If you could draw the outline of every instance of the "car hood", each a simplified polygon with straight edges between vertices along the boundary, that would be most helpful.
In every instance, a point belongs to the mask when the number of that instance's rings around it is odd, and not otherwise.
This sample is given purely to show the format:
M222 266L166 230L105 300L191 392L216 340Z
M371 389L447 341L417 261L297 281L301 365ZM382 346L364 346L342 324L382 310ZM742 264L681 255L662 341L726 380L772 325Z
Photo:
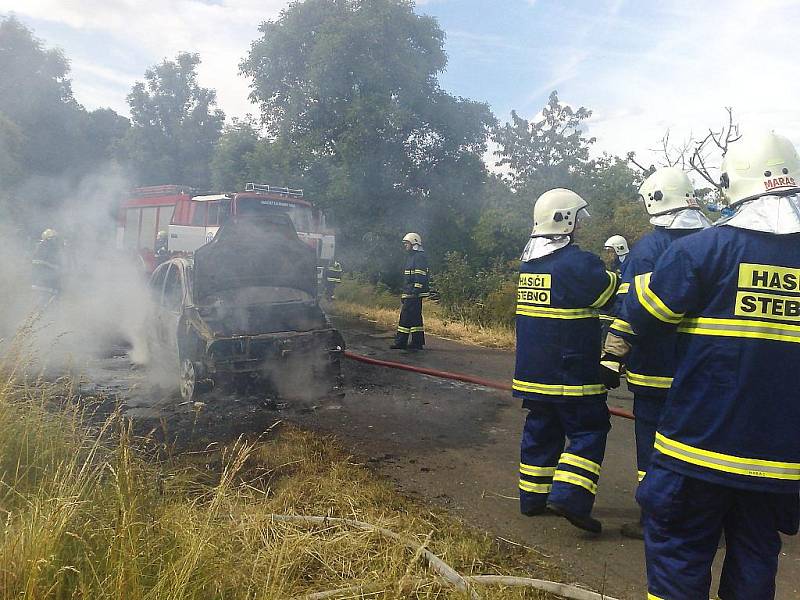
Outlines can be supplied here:
M266 218L234 219L222 226L213 240L195 251L193 293L195 302L202 304L204 298L227 291L247 287L284 287L298 289L315 296L317 283L316 254L309 246L299 240L290 220L285 215L276 215Z

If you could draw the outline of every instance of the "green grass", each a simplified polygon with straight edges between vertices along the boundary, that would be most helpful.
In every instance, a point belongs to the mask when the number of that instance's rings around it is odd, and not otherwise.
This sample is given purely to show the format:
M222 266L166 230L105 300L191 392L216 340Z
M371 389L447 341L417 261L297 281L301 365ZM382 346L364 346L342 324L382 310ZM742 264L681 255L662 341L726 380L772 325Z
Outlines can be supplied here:
M552 578L554 569L540 562L533 552L501 543L445 514L408 500L345 452L335 441L282 425L255 438L236 440L212 450L169 454L151 440L134 437L130 424L116 412L101 420L84 398L79 404L67 379L56 383L26 382L14 376L7 357L0 384L0 589L3 599L288 599L313 592L357 585L379 587L378 593L352 594L346 597L442 599L465 598L442 582L406 547L379 535L332 524L317 526L273 521L272 514L335 516L363 521L389 529L424 545L464 574L512 574ZM494 587L480 589L482 598L546 598L537 591Z

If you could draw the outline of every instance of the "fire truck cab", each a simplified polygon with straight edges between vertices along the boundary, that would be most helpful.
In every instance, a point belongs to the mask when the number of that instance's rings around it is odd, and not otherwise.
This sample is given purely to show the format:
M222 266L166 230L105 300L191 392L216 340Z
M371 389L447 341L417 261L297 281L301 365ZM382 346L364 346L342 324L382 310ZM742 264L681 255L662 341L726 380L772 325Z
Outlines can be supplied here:
M149 272L155 267L154 254L156 238L159 231L168 229L176 205L185 200L189 200L193 192L191 187L179 185L163 185L157 186L141 187L134 189L130 196L121 203L118 214L116 242L117 249L139 256L145 269Z
M176 204L169 227L169 252L191 253L212 240L221 226L232 216L245 218L280 212L289 216L301 240L314 248L320 265L327 265L333 260L335 247L335 236L327 230L324 215L304 199L303 190L248 183L243 193L201 195L180 198Z

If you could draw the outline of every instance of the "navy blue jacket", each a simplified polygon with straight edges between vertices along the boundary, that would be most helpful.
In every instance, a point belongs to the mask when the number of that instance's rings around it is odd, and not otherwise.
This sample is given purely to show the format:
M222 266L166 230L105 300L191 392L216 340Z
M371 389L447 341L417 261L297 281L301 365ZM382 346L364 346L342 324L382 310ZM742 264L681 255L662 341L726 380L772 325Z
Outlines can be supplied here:
M606 270L599 257L570 244L549 255L520 264L516 317L517 345L513 395L525 399L556 402L602 400L606 398L606 388L600 383L599 370L600 347L598 343L600 332L597 310L612 301L618 280L617 275Z
M632 328L642 339L659 339L665 332L677 330L677 367L656 434L654 461L683 474L734 487L764 491L797 493L800 488L800 234L776 235L723 226L710 228L675 242L659 260L652 275L638 275L625 303Z
M412 250L407 252L407 257L404 272L404 282L402 290L401 298L426 297L430 296L429 283L429 274L427 258L424 251Z
M657 261L674 241L701 230L671 230L660 227L656 227L637 242L626 261L622 281L617 296L616 317L610 328L610 332L625 339L633 345L626 359L626 379L629 389L634 393L657 398L665 398L672 382L675 365L675 332L665 332L662 337L637 340L630 326L624 300L635 277L652 271Z

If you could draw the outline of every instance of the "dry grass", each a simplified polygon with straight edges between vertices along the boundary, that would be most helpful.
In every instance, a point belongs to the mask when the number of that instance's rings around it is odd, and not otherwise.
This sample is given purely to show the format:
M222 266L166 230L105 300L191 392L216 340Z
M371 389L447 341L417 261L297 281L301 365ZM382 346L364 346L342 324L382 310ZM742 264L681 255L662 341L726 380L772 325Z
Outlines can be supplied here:
M283 426L255 439L237 441L219 449L172 456L155 452L154 442L133 437L129 424L116 412L98 424L89 411L77 405L69 381L25 383L7 375L0 380L0 598L52 599L291 599L311 592L361 585L378 591L345 595L351 598L457 599L467 597L438 580L411 550L376 534L335 525L313 526L274 521L272 514L336 516L370 522L417 541L465 574L515 574L548 578L554 571L525 549L504 545L442 513L431 511L404 498L345 453L333 440ZM547 598L539 592L497 587L480 590L483 598Z
M438 306L432 303L424 303L424 320L426 332L445 338L475 345L493 348L511 349L515 348L515 336L512 328L499 326L485 327L473 324L465 324L460 322L448 321L441 316ZM355 302L336 300L334 304L334 313L345 317L367 320L387 329L396 329L399 315L399 300L397 309L384 308L379 306L371 306Z

